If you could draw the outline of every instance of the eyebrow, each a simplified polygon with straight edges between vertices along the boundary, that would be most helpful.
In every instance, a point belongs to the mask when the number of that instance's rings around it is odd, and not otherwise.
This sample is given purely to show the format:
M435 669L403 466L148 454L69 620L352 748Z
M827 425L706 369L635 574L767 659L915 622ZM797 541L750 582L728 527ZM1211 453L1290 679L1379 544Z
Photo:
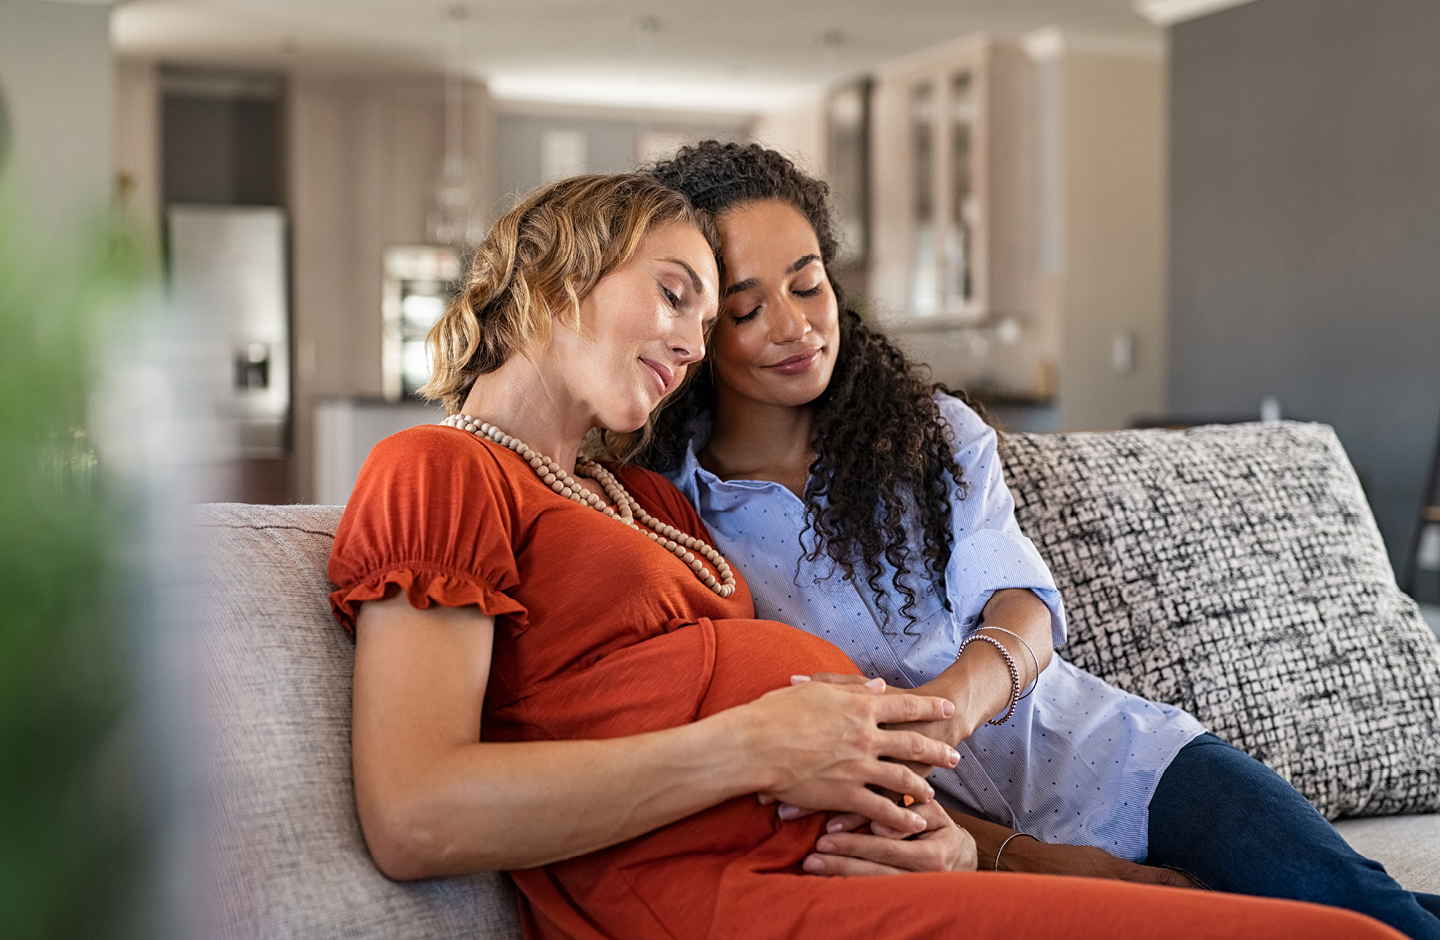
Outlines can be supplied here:
M688 275L693 289L695 293L703 295L704 291L703 283L692 267L686 262L677 258L666 258L662 260L676 264L683 268Z
M756 277L751 277L733 284L723 290L722 299L727 298L733 294L751 289L759 285L760 279ZM819 256L813 253L802 256L798 259L786 270L786 275L798 272L810 264L821 260Z

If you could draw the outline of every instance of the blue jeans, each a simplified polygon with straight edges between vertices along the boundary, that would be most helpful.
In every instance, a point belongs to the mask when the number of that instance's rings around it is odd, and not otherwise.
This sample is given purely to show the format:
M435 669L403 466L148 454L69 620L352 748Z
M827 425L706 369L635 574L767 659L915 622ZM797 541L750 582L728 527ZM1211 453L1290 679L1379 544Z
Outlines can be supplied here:
M1407 892L1379 864L1356 853L1321 814L1302 795L1269 768L1211 734L1203 734L1181 749L1163 775L1149 806L1149 864L1180 870L1210 889L1235 893L1314 902L1362 912L1417 940L1440 940L1440 896Z

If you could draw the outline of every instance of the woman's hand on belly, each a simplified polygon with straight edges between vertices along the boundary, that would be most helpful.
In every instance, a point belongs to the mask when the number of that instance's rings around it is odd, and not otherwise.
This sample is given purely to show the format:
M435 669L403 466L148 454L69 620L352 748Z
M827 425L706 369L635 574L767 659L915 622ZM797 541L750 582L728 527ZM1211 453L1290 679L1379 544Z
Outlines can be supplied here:
M964 728L959 711L952 710L950 714L936 720L925 720L893 724L888 726L889 730L916 732L932 740L949 745L967 738L971 729ZM846 686L860 685L867 681L863 676L847 674L818 673L808 678L818 682ZM906 690L893 687L884 688L885 693L891 695L909 695L936 696L949 701L949 697L942 692L938 693L924 686L911 690ZM906 762L906 766L919 775L927 776L932 767L919 762ZM874 679L869 682L883 683L883 679Z
M919 835L911 836L853 814L838 815L827 823L827 832L817 840L815 851L804 860L802 868L809 874L847 877L897 874L909 872L972 871L977 868L977 850L975 840L949 816L936 801L915 805L911 808L926 820L927 829Z
M910 766L954 768L960 755L948 745L912 731L892 730L885 726L907 722L944 720L953 710L953 704L943 699L913 695L885 695L883 683L844 685L802 681L792 687L776 690L735 711L740 731L748 740L739 748L771 769L772 782L759 790L763 795L804 811L823 810L856 813L907 835L928 830L930 824L917 812L901 806L870 788L877 787L926 803L933 798L933 788Z

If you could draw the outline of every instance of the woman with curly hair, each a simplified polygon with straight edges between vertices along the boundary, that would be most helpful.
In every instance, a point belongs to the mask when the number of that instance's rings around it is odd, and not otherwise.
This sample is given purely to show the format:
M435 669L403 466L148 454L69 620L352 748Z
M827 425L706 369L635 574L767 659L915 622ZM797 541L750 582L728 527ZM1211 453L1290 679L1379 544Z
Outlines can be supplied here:
M698 508L720 547L747 577L759 615L788 622L838 645L870 677L955 702L954 715L916 728L960 749L959 766L929 776L936 788L966 812L955 817L975 838L983 868L1087 875L1318 901L1367 912L1416 937L1440 937L1439 898L1412 895L1350 848L1302 796L1267 768L1211 735L1184 710L1129 695L1051 654L1066 639L1062 602L1043 560L1018 528L997 453L997 436L965 399L925 382L907 357L848 308L828 273L837 249L825 186L770 149L706 141L646 170L715 215L722 242L722 306L708 358L689 385L666 403L638 463L666 473ZM861 830L866 820L850 815L831 821L804 868L819 875L904 869L910 862Z

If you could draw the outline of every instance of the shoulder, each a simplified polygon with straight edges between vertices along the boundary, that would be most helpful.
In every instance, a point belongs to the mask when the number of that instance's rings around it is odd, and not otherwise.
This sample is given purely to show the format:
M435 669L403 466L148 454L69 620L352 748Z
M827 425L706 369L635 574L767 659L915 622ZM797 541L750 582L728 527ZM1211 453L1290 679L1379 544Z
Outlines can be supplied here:
M373 462L378 466L401 465L440 460L459 462L494 462L482 460L487 448L474 435L449 426L437 425L420 425L397 433L385 438L375 445L367 459L367 463Z
M337 548L349 538L367 532L365 540L380 542L395 539L411 542L407 550L416 550L423 541L429 552L431 542L469 538L488 527L510 532L517 516L516 475L530 468L522 461L510 458L510 451L454 428L432 425L412 428L383 439L372 449L360 471L337 532Z
M521 524L525 509L517 495L516 476L531 469L522 460L508 459L510 451L451 427L421 426L387 437L373 448L361 470L337 529L332 561L346 560L363 569L372 566L376 559L443 559L448 565L462 545L473 547L486 539L506 543Z
M515 468L501 458L499 445L478 439L468 432L442 425L421 425L389 436L374 446L363 465L356 487L424 482L433 483L447 488L472 485L481 480L505 480Z
M525 521L523 500L516 498L515 478L530 467L496 445L450 427L421 426L387 437L371 450L348 500L332 546L328 573L338 590L332 594L332 606L341 623L352 630L361 603L386 596L398 585L417 609L434 602L447 606L478 604L485 613L504 613L523 622L524 607L501 595L518 584L516 538Z
M977 412L959 398L942 392L936 392L934 397L942 418L947 423L954 438L955 450L958 454L978 444L987 445L993 449L995 445L996 432Z

